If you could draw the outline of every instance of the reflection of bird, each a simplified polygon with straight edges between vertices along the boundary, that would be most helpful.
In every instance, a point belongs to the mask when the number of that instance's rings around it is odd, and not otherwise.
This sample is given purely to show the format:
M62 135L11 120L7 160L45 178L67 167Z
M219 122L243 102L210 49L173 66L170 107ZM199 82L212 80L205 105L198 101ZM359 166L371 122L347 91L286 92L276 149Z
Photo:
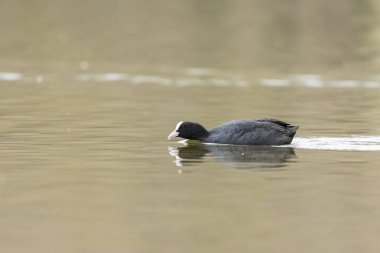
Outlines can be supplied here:
M259 119L255 120L238 120L225 123L209 131L207 130L200 124L191 122L179 122L173 132L168 137L169 141L177 137L181 137L187 139L200 141L206 143L232 144L239 145L281 145L290 144L298 128L298 127L276 119Z
M177 166L191 165L192 164L203 162L203 159L208 153L215 157L217 161L230 164L233 168L246 168L269 167L280 167L284 165L284 163L297 156L296 155L293 148L289 147L256 146L219 145L192 144L188 146L175 148L169 147L169 154L176 158L175 162Z

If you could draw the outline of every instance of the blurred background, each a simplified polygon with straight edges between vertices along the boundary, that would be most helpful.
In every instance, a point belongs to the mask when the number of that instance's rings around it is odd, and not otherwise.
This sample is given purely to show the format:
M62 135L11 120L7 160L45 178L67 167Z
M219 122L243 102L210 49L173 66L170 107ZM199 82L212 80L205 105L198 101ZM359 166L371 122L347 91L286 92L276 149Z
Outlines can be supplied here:
M380 159L380 2L375 0L208 0L119 0L99 1L0 0L0 252L138 252L275 252L380 253ZM276 117L300 126L293 143L287 147L188 146L165 140L178 121L187 120L199 122L209 129L231 119Z
M160 69L165 68L179 69L192 67L219 68L242 72L248 75L270 72L279 73L311 73L336 74L345 73L347 77L363 76L370 78L369 74L377 74L379 62L379 5L377 1L369 0L302 1L298 0L276 1L246 0L228 1L151 1L66 1L62 2L37 0L32 3L25 1L1 1L1 30L2 34L0 42L1 58L0 65L3 70L24 70L35 66L57 68L65 66L74 70L83 62L87 62L90 67L108 66L112 70L127 70L137 67Z

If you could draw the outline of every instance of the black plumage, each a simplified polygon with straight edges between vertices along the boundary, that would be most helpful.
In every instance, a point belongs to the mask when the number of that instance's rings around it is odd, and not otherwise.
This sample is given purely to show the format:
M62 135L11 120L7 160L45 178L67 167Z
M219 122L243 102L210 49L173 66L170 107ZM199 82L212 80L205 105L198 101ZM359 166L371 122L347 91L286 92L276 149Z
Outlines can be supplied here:
M236 120L228 122L208 131L208 130L198 123L190 122L179 122L175 130L169 135L168 139L172 140L176 137L181 137L187 139L200 141L204 143L232 144L237 145L283 145L290 144L299 127L276 119L257 119L255 120Z

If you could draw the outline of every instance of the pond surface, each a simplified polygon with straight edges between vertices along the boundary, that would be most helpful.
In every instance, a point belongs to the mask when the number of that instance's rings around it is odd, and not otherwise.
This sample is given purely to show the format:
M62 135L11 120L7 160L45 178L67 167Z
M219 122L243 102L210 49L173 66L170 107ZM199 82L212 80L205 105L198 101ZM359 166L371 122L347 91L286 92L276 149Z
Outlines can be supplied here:
M0 252L134 252L138 253L159 252L277 252L376 253L380 251L380 92L377 15L380 6L372 1L317 1L312 3L301 1L222 1L218 3L167 1L114 1L94 3L90 1L38 1L32 4L10 1L0 4L0 26L2 35L0 43ZM278 118L301 127L291 145L280 147L253 147L203 144L167 141L167 136L180 120L198 121L209 129L229 120L264 117Z
M379 102L379 90L322 88L316 89L302 87L290 88L267 87L253 84L248 87L228 87L200 86L176 87L172 85L135 85L125 81L116 82L72 81L64 85L48 82L27 84L20 82L2 84L0 111L2 120L0 150L1 186L1 247L4 251L23 252L32 249L36 252L50 252L53 246L56 252L120 252L155 252L158 247L167 252L229 252L239 247L244 252L260 251L275 252L286 248L290 251L309 252L375 252L379 246L377 238L380 231L380 164L379 155L380 117L376 106ZM255 147L189 144L167 141L166 137L179 120L197 120L210 128L229 119L266 116L277 117L301 126L292 144L287 147Z

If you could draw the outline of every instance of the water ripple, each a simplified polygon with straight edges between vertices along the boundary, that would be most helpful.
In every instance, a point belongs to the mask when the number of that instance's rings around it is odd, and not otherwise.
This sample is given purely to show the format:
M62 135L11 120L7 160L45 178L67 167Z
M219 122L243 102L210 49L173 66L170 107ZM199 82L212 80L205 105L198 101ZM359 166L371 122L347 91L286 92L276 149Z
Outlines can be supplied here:
M9 82L19 81L28 83L32 82L39 83L50 80L74 80L80 82L98 82L102 83L109 82L122 82L134 85L150 85L171 86L184 87L203 86L226 87L236 87L243 88L257 84L268 87L288 87L292 86L296 87L319 88L336 88L353 89L357 88L376 89L380 89L380 76L372 76L365 80L343 79L332 79L322 75L314 74L297 74L279 78L262 78L246 79L234 74L216 70L199 68L189 68L179 74L167 73L154 74L144 73L113 72L93 73L85 71L81 73L66 73L62 75L55 73L20 73L15 71L9 72L0 72L0 81ZM83 63L83 68L81 69L86 70L86 63Z
M380 136L359 136L353 135L355 136L339 137L296 137L290 146L297 148L304 149L332 150L341 151L380 151Z
M380 81L378 77L374 77L368 80L339 80L329 79L321 75L305 74L297 74L299 75L294 75L284 78L263 78L258 81L262 86L275 87L300 86L312 88L321 88L325 87L340 88L380 88Z
M3 81L17 81L22 79L23 75L19 73L13 72L0 72L0 80Z

